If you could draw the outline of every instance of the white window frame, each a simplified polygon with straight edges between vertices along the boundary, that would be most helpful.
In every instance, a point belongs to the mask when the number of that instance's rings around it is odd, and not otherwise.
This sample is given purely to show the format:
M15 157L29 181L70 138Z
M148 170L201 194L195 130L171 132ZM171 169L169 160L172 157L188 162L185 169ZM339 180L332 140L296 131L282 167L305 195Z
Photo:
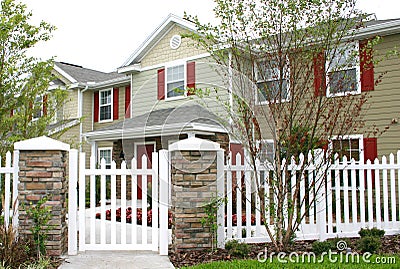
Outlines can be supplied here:
M39 102L41 103L40 110L40 115L41 116L37 117L36 118L35 111L33 111L32 116L32 121L36 121L40 119L42 116L43 118L43 96L36 96L35 99L35 101L33 105L33 109L35 107L35 103ZM39 99L40 97L40 101Z
M344 67L337 70L334 72L344 71L356 68L356 84L357 82L356 89L358 90L352 91L348 91L336 93L331 93L330 90L330 82L329 75L330 71L336 67L332 66L331 62L330 57L326 59L326 96L329 97L333 97L351 95L361 94L360 70L359 44L358 42L357 42L353 42L348 44L339 46L336 49L337 53L339 53L346 47L349 49L351 49L351 53L354 53L354 63L350 66L344 66Z
M363 140L364 136L359 134L354 134L356 135L351 135L335 136L330 138L329 140L329 144L328 146L330 151L333 152L333 140L341 140L354 139L358 139L359 141L359 152L360 160L357 160L354 162L362 164L364 163L364 144ZM340 163L344 160L340 159L339 160ZM347 161L352 161L350 160L349 160Z
M287 97L280 100L275 100L271 101L269 100L265 100L263 101L259 100L259 94L262 94L261 90L259 89L258 84L261 83L275 81L279 80L280 74L278 74L278 79L266 79L266 76L260 77L259 73L259 69L257 65L255 67L255 71L256 85L255 89L256 93L255 95L256 99L256 104L262 105L266 105L272 103L277 103L286 102L290 101L290 61L286 56L286 63L287 61L286 67L286 71L283 72L287 75L286 81L287 79L287 82L288 80L286 89L287 93ZM269 61L264 59L265 60L259 60L257 63ZM265 69L268 70L273 70L271 69Z
M187 82L187 65L186 61L175 61L173 62L167 63L165 66L165 90L164 94L166 102L167 101L183 99L187 97L187 92L186 88ZM169 84L168 77L168 68L171 68L176 67L179 66L183 66L184 70L184 76L183 80L184 90L183 95L171 97L168 97L168 82ZM172 83L180 81L181 80L178 80L174 81L169 82Z
M137 147L141 145L153 145L153 152L156 152L156 142L154 141L150 141L146 142L135 142L134 145L134 156L138 162L137 150Z
M98 110L99 116L99 122L103 123L105 122L109 122L113 121L113 89L104 89L99 91L99 112ZM106 91L110 91L111 95L111 102L110 104L101 104L101 93ZM111 108L110 119L101 119L101 107L109 106L110 105Z
M111 164L113 160L112 161L113 157L112 159L113 156L112 147L99 147L98 150L98 163L101 164L101 156L100 152L103 151L109 151L110 153L110 160L109 164L106 159L106 169L111 169Z

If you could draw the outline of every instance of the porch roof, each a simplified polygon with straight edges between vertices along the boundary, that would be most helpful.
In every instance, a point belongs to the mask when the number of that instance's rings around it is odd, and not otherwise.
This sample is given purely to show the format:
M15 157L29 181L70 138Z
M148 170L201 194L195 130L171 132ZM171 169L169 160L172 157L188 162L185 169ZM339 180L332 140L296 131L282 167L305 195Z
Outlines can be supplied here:
M98 130L86 133L83 135L90 141L94 141L123 139L129 139L170 135L193 133L209 134L220 133L227 133L227 132L216 115L199 105L195 104L196 105L187 105L173 108L159 109L122 121Z

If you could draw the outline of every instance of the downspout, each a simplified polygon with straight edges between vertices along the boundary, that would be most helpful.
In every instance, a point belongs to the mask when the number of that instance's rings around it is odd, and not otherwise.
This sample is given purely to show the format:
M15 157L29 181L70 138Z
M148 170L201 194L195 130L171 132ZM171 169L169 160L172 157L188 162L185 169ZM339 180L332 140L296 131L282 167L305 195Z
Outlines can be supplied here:
M78 117L80 121L79 134L79 152L82 152L83 132L83 124L82 120L83 112L83 93L88 90L89 86L87 84L83 90L79 90L78 95L78 102L79 106Z

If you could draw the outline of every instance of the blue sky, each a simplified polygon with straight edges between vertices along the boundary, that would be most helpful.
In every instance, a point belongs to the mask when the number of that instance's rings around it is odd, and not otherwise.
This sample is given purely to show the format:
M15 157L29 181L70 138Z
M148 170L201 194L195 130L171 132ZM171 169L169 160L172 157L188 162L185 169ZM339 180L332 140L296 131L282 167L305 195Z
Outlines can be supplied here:
M33 23L44 20L56 26L58 30L54 34L53 38L48 42L41 44L30 53L44 59L55 56L57 61L62 61L80 65L85 67L108 72L113 71L123 63L130 55L163 20L170 13L183 16L184 11L197 16L203 21L213 21L213 0L147 0L143 1L121 0L108 1L100 0L21 0L33 13ZM367 13L375 13L378 19L384 19L400 17L399 10L400 0L358 0L358 7Z

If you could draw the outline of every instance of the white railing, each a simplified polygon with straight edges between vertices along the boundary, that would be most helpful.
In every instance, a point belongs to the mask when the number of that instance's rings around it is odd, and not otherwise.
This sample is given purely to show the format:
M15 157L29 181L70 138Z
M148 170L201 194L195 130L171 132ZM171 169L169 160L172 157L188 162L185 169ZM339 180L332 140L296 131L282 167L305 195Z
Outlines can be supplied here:
M300 182L300 189L297 199L298 204L294 213L304 217L295 233L297 239L309 240L314 239L324 240L328 238L339 237L351 237L358 236L358 232L361 228L374 227L385 230L387 234L393 234L400 233L400 150L395 161L394 154L389 155L389 160L384 156L380 162L377 158L372 164L369 160L365 163L357 163L353 160L335 158L335 162L331 164L323 163L322 153L316 158L299 156L299 164L292 160L287 166L289 178L282 177L283 182L290 180L289 186L295 186L296 182ZM226 192L227 202L226 206L225 239L229 240L235 238L247 242L265 242L270 240L265 227L262 222L259 198L252 169L246 161L242 162L240 154L234 157L236 162L234 166L230 157L225 168ZM274 172L273 166L257 162L257 172L264 194L265 205L269 208L264 218L273 233L273 220L276 213L271 206L276 202L276 196L273 189L269 184ZM284 200L283 212L287 212L287 200ZM294 188L290 188L289 194L293 194ZM286 218L285 225L289 224Z
M14 151L13 159L10 152L6 152L5 165L4 167L1 166L1 162L2 158L0 156L0 186L4 187L4 189L1 189L1 198L4 198L3 203L2 213L4 217L5 226L8 227L10 219L11 219L13 227L16 228L18 227L18 184L19 182L18 177L19 167L18 169L19 157L19 151Z
M105 159L101 160L100 168L96 168L96 161L94 156L90 156L90 168L85 168L85 154L81 153L79 159L79 210L78 214L79 246L79 251L92 250L147 250L158 251L160 246L160 254L164 255L168 248L168 188L167 179L161 176L159 185L159 166L158 153L152 153L152 167L148 168L146 155L141 158L142 169L137 169L137 161L134 157L130 164L130 168L127 168L127 163L123 161L120 168L116 169L116 164L113 160L110 169L106 169ZM142 225L138 225L136 221L138 200L137 188L140 180L142 198L139 203L142 214ZM160 169L168 169L168 160L164 151L160 152ZM147 228L147 215L149 202L152 206L152 226ZM100 180L100 206L96 205L96 180ZM147 201L147 190L148 178L151 179L151 189L152 201ZM131 223L127 222L126 213L129 202L131 209ZM120 200L117 199L117 176L120 178ZM117 206L121 208L120 222L117 222ZM128 180L131 184L130 197L127 197ZM106 220L106 210L110 210L111 220ZM110 193L108 198L106 192L107 184L109 184ZM87 197L89 200L89 208L85 206ZM88 188L88 194L86 198L86 188ZM100 214L100 218L96 218L96 214ZM167 234L166 240L162 232ZM108 199L109 205L105 204Z

